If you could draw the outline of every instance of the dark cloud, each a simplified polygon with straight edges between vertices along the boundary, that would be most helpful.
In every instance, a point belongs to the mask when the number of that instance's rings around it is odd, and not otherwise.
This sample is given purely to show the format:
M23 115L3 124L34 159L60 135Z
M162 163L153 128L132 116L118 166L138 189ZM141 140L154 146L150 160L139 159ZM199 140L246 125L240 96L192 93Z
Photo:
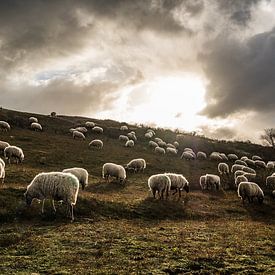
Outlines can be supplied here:
M246 41L242 42L235 40L230 37L219 37L214 41L208 44L209 53L201 55L201 61L203 62L206 75L210 81L207 90L206 99L208 103L202 114L212 117L225 117L240 111L257 111L266 112L275 108L275 80L274 76L275 68L275 28L271 31L256 35Z
M204 125L199 128L199 129L205 136L218 139L232 139L236 137L237 135L237 131L231 127L213 127L208 125Z

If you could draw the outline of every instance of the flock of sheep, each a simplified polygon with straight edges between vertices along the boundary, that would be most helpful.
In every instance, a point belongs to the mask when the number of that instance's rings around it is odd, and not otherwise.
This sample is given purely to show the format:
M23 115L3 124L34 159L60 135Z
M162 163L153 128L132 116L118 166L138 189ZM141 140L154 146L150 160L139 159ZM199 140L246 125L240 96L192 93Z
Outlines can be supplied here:
M231 173L234 177L234 183L237 190L238 196L242 198L243 204L246 199L252 203L255 197L259 203L263 203L264 193L260 186L254 182L257 175L255 168L264 169L267 174L273 172L275 162L270 160L267 164L258 156L254 156L250 159L244 156L239 159L236 154L226 154L213 151L209 156L210 160L219 161L217 169L220 175L212 174L208 174L200 176L200 186L202 190L219 190L223 188L221 184L221 176L225 175L229 177ZM56 211L54 201L63 201L68 207L71 220L74 220L73 207L76 203L80 184L83 190L88 184L88 172L83 168L76 167L65 169L61 172L38 173L27 187L25 194L26 204L30 205L34 199L42 201L42 214L44 211L44 203L45 199L51 199L53 210ZM151 175L148 180L148 187L155 199L157 195L161 199L168 198L169 194L173 191L173 195L178 193L181 198L181 191L189 192L189 182L182 174L168 173ZM111 176L120 182L125 182L127 175L126 171L131 171L135 173L142 172L146 169L146 161L141 158L132 160L125 166L113 163L105 163L102 168L102 176L108 183ZM179 142L167 143L161 139L155 136L155 132L149 128L145 134L145 138L149 139L148 146L153 149L155 153L177 155L179 148ZM24 154L22 149L16 146L12 146L8 143L4 141L0 141L0 149L10 165L12 158L18 164L24 160ZM96 126L94 122L87 121L84 126L70 129L73 138L84 139L89 127L94 133L103 134L103 128ZM190 148L185 148L181 155L181 159L191 160L196 159L203 160L207 159L206 153L200 151L196 153ZM135 131L132 131L125 135L119 135L119 140L123 142L126 147L133 147L137 139ZM271 193L275 198L275 173L266 177L266 187ZM38 131L42 131L42 127L38 122L37 118L30 116L31 129ZM0 178L4 184L5 174L5 164L4 160L0 158ZM99 139L90 141L89 146L101 149L103 148L103 141ZM12 128L6 121L0 121L0 131L8 131ZM228 164L223 161L235 161L230 170ZM128 131L128 127L124 125L119 129L122 131Z

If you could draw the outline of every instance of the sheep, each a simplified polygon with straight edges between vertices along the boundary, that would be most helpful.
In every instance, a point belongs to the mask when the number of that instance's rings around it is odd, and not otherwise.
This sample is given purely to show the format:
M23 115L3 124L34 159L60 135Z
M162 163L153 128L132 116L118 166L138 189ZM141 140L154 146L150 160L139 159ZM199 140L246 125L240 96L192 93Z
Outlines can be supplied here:
M242 165L237 164L233 164L235 165L232 165L231 169L231 173L235 173L235 171L239 170L243 170L244 167L248 168L247 167Z
M205 179L206 189L215 190L213 189L219 190L220 188L220 177L217 175L211 174L207 174L205 175L206 177Z
M38 119L35 117L29 117L29 122L31 123L36 122L34 123L38 123Z
M88 184L88 173L86 169L77 167L72 167L74 168L68 168L63 170L62 172L65 173L70 173L77 177L78 181L79 179L79 184L81 184L82 188L83 191Z
M275 176L268 176L266 179L266 187L269 189L273 189L271 190L275 189Z
M89 148L90 147L98 149L102 149L103 147L103 141L102 141L98 139L94 139L96 140L92 140L89 144Z
M188 151L194 152L193 149L186 147L186 149L185 147L183 151L185 152Z
M246 173L242 174L249 180L247 181L254 181L256 178L256 173Z
M234 161L238 159L238 156L235 154L228 154L227 156L229 160Z
M130 132L130 133L127 134L127 136L130 140L137 141L137 139L135 135L136 134L134 134Z
M0 151L3 152L4 152L4 149L9 146L11 145L9 143L4 141L0 141Z
M259 160L255 160L255 166L261 168L266 168L266 165L264 161Z
M194 160L195 158L191 151L184 151L181 156L180 158L183 159L190 160Z
M260 156L254 155L253 154L252 159L254 161L259 160L263 160L262 159Z
M205 153L201 151L197 152L197 159L202 160L208 159L207 158L207 157L206 153Z
M177 149L169 147L167 148L166 149L166 153L170 155L177 155L178 152Z
M92 128L92 132L96 133L97 134L103 134L104 131L102 127L96 126Z
M124 125L123 124L120 128L121 131L127 131L128 130L128 126Z
M223 162L221 163L219 163L218 166L218 170L221 175L224 174L228 175L229 173L229 168L228 164L227 164Z
M166 193L166 199L168 198L171 186L171 181L169 177L167 175L163 174L157 174L150 176L148 180L148 186L154 198L156 198L156 193L157 191L160 199L164 199L164 193Z
M159 146L158 145L157 143L153 141L149 141L148 145L149 143L149 147L155 148Z
M173 144L169 143L167 143L166 146L168 148L172 148L176 149L176 148Z
M126 140L125 147L134 147L135 144L133 140L128 140L127 142Z
M135 131L131 131L130 133L134 135L136 135Z
M77 138L85 140L85 138L84 134L76 130L74 131L73 132L73 139Z
M252 168L244 166L242 169L243 171L247 173L251 173L256 174L256 171Z
M273 161L268 161L268 162L266 166L267 169L272 170L273 170L275 166Z
M248 159L248 157L247 156L243 156L243 158L242 156L240 160L244 161Z
M125 167L126 171L131 170L133 170L135 172L141 172L139 171L143 172L146 167L146 161L144 159L140 158L136 159L134 159L129 162Z
M148 133L152 133L153 136L155 136L155 131L151 129L148 129L147 131Z
M24 154L22 149L16 146L9 146L4 149L4 156L7 160L8 159L9 164L11 163L11 159L12 157L16 160L16 164L20 163L18 162L22 163L24 159Z
M241 160L237 160L236 159L235 164L243 165L244 166L248 166L246 162Z
M32 130L37 131L42 131L42 127L41 124L35 122L31 123L31 126L30 126Z
M71 134L75 131L77 130L74 128L70 128L69 131Z
M206 175L202 175L200 178L200 186L202 190L206 190L207 189L206 182Z
M44 199L51 199L54 212L57 212L54 204L54 200L58 201L62 201L68 206L71 217L71 221L74 221L73 207L76 203L79 190L79 181L76 176L70 173L56 172L50 172L46 173L40 173L34 177L32 181L27 187L27 189L24 195L26 199L26 203L29 207L31 204L33 199L43 200L41 212L44 213Z
M236 171L235 171L234 175L234 179L235 179L239 176L245 174L246 172L242 170L238 170Z
M235 180L235 184L237 188L238 186L241 182L248 182L248 179L243 175L239 175L241 176L237 176Z
M0 131L6 131L4 132L10 131L11 128L8 122L4 121L0 121Z
M251 167L251 166L254 167L255 165L255 161L254 161L250 159L246 159L245 161L247 165Z
M154 136L153 135L152 132L148 132L146 133L145 134L145 138L150 139Z
M181 191L184 189L186 192L187 194L189 191L189 183L185 177L182 174L168 173L163 174L167 176L170 178L171 184L170 190L175 190L175 193L174 191L173 195L179 192L179 197L181 197Z
M85 122L85 127L87 128L91 128L95 127L95 123L90 121L86 121L88 122Z
M174 141L173 144L177 149L179 147L179 143L176 141Z
M87 128L85 127L79 126L81 127L76 127L75 130L84 134L88 132Z
M2 184L4 184L5 174L5 163L0 157L0 180L2 180Z
M166 145L166 142L162 141L160 142L158 142L159 147L164 147L162 148L166 147L167 143Z
M262 190L256 183L252 182L241 182L238 187L237 194L238 192L238 196L242 198L243 205L247 197L249 203L253 202L253 199L256 198L260 204L263 202L264 198L264 194Z
M228 157L224 154L226 153L221 153L219 154L223 161L228 161Z
M219 153L217 152L212 152L209 157L211 161L212 160L215 161L219 161L223 160Z
M154 137L154 140L156 143L164 141L160 138L156 137L155 139Z
M124 135L120 135L119 137L119 141L127 142L129 139L128 137Z
M114 177L122 183L124 183L126 180L126 172L124 167L120 165L113 163L105 163L102 168L102 175L103 179L106 179L108 183L109 181L109 177Z
M164 148L159 147L155 147L154 152L161 155L165 155L165 153L166 153Z

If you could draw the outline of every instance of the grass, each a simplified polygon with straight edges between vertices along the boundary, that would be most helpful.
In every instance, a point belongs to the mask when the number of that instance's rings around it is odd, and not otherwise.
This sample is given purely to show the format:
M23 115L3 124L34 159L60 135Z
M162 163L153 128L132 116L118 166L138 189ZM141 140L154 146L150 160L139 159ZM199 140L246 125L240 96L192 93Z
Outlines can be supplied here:
M87 119L76 117L61 117L54 118L39 116L41 124L46 125L44 133L31 132L27 127L27 119L31 114L0 110L0 120L4 119L16 126L8 133L0 133L0 139L22 147L27 159L20 165L7 165L5 186L0 189L0 274L232 274L275 274L275 253L274 249L275 231L275 203L268 194L263 205L253 204L243 206L234 189L217 192L201 192L198 187L199 176L208 172L217 174L217 163L208 161L183 161L176 157L157 156L148 149L146 139L140 138L134 148L124 148L117 139L119 123L111 121L96 121L106 132L102 137L105 147L100 151L87 149L89 141L98 136L89 133L86 141L73 140L68 132L68 128L82 124ZM66 206L57 204L57 214L53 213L49 201L45 206L45 215L40 214L41 205L35 200L30 208L25 206L24 194L26 187L35 175L42 171L60 170L75 166L85 167L90 173L88 189L80 192L75 211L76 220L72 224L66 217ZM191 192L180 199L176 196L170 196L168 201L153 200L148 191L147 180L150 175L165 171L184 173L190 182ZM110 161L123 164L136 157L144 157L149 165L143 174L129 174L125 186L114 182L107 184L101 178L101 168L104 163ZM216 146L225 152L246 152L251 155L260 154L266 159L272 159L270 149L251 144L217 144L212 141L186 136L186 141L181 140L181 148L194 145L198 150L212 151ZM157 129L157 135L169 142L176 138L176 134L170 131ZM145 129L132 126L139 138L144 135ZM258 183L263 187L263 171L259 171ZM231 178L222 178L223 183L233 182Z

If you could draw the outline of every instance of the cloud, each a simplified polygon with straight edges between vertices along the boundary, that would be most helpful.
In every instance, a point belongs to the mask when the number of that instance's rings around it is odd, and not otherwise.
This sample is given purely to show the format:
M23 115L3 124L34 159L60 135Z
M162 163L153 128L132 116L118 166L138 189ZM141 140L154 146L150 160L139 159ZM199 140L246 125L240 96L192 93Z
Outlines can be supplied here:
M207 125L203 125L199 128L199 132L202 132L205 136L217 139L232 139L236 137L237 136L237 132L235 128L223 126L221 127L216 127Z

